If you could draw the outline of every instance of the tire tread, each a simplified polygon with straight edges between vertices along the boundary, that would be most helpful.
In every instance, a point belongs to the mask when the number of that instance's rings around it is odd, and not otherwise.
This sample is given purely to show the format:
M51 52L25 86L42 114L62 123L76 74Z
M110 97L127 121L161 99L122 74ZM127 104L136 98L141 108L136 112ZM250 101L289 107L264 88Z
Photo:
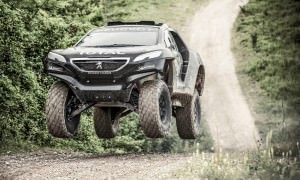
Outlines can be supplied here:
M148 81L144 83L142 88L140 92L139 101L139 117L141 125L145 135L148 137L153 138L158 138L165 137L168 133L170 126L171 117L167 117L169 122L169 124L167 127L163 127L161 121L160 123L159 100L160 94L163 90L167 90L168 92L168 97L166 97L170 103L171 104L171 102L168 88L164 82L160 80L155 80L151 81ZM166 111L171 112L171 105L168 110Z
M51 87L48 92L48 94L46 104L46 115L47 125L49 133L53 135L54 137L63 138L68 138L73 136L74 134L70 133L67 129L65 122L65 117L64 113L65 108L65 104L69 90L69 89L63 82L57 81Z

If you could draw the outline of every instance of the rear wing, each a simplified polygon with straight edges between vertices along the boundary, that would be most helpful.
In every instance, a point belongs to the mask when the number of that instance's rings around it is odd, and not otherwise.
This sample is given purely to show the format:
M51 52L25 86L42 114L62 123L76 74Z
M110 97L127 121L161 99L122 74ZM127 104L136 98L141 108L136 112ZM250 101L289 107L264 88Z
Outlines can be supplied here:
M113 22L109 22L108 21L107 26L111 26L124 25L144 25L157 26L161 26L164 24L162 23L155 23L155 21L147 21L131 22L125 22L119 21L115 21Z

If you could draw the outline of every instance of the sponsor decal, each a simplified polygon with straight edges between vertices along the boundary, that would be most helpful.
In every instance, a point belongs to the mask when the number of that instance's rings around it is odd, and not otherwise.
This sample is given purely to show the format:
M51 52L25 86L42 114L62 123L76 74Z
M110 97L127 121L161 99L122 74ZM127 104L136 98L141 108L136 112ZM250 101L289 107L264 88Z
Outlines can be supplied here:
M97 51L82 51L81 50L80 55L98 55L96 54L101 55L113 55L117 54L118 55L122 55L126 53L120 51L114 50L107 50L103 51L99 50Z
M143 27L112 27L108 28L101 28L94 31L95 32L121 32L128 31L143 32L156 32L157 30L157 28L153 28L151 27L147 28Z
M98 75L103 74L107 75L112 74L111 72L107 71L100 71L98 72L94 71L90 71L92 72L87 72L88 74L93 75Z
M147 66L140 66L138 67L138 71L141 71L147 69L151 69L155 68L155 65L149 65Z

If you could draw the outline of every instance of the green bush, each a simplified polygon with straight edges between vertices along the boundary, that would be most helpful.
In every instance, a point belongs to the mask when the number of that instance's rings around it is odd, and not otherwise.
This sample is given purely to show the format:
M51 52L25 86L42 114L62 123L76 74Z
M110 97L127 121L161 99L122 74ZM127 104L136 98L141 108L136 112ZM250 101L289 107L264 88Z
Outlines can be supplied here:
M0 1L0 57L1 61L0 66L0 141L1 147L7 146L8 142L26 142L35 144L41 146L51 146L58 147L71 146L79 150L87 150L89 151L97 146L102 147L103 142L101 142L92 135L91 126L88 122L91 118L88 116L83 117L80 135L73 140L68 140L64 141L55 139L48 135L45 124L44 108L45 98L49 87L52 83L53 79L46 76L42 73L43 68L42 61L49 50L57 48L65 48L73 44L86 32L93 27L103 25L103 13L104 7L110 9L110 16L105 18L122 20L127 14L120 7L124 7L131 6L135 1L128 2L123 0L119 0L111 2L107 1L95 1L91 0L77 1L69 0L65 1L47 0L21 0L19 1ZM81 144L75 143L81 140ZM102 149L96 148L99 152ZM115 7L112 11L110 7Z
M265 137L270 130L274 130L273 139L276 147L285 151L296 148L295 145L299 140L300 136L299 130L300 126L299 120L300 114L300 50L300 26L299 15L300 3L293 0L276 1L278 0L250 0L248 4L241 8L241 12L235 24L233 40L233 47L238 58L237 68L239 73L242 86L248 97L250 103L253 107L257 125L261 133L261 137ZM276 154L281 154L280 149Z
M246 70L251 77L257 81L259 81L263 89L267 92L270 97L281 100L286 100L294 106L300 113L300 50L299 52L300 44L300 22L298 16L300 3L293 0L278 1L276 0L252 0L243 8L237 23L236 31L244 36L241 42L242 46L253 50L254 56L250 58L248 66Z

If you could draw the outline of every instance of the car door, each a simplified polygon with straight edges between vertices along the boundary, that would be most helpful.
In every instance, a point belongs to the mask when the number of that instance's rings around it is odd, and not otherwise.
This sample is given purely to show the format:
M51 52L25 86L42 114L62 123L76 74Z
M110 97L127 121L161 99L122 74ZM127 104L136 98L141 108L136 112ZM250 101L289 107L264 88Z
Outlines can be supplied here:
M178 48L173 37L172 38L172 34L167 30L165 32L165 36L164 38L166 46L171 50L175 58L174 65L175 63L176 72L176 76L179 77L180 75L180 69L182 65L183 62L182 57L178 50Z

